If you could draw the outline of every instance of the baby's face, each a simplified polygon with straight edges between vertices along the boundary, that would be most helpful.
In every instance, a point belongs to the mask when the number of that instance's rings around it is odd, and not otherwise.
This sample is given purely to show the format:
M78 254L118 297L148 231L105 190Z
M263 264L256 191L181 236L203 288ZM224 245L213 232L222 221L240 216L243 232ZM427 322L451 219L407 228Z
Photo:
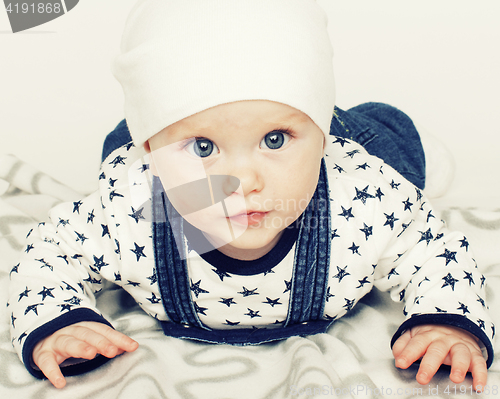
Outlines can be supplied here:
M204 232L214 246L227 255L239 259L255 259L267 253L278 241L283 230L297 219L307 206L317 186L324 143L324 135L314 122L305 114L289 106L275 102L256 100L229 103L210 108L167 127L148 141L145 148L151 152L154 173L159 176L172 204L186 220Z

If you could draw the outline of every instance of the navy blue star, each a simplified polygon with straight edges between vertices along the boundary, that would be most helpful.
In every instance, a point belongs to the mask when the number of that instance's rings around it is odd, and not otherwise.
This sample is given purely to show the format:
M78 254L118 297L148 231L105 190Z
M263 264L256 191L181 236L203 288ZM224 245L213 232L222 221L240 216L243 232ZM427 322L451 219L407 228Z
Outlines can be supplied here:
M66 264L69 264L67 257L67 255L57 255L58 258L60 258L64 260Z
M112 187L114 187L114 185L118 179L115 179L109 178L108 183L109 181L109 186Z
M404 288L401 292L400 290L399 297L399 301L402 301L404 299L405 295L405 290Z
M115 280L113 281L121 281L122 279L120 272L116 273L114 273L114 276Z
M257 288L253 289L254 290L249 290L245 287L243 285L243 291L237 293L243 295L243 297L245 297L253 295L258 295L260 294L256 292L257 290Z
M100 272L102 268L109 265L109 264L104 262L104 255L103 255L99 258L98 258L94 255L93 254L94 264L93 266L98 269L99 273Z
M441 313L447 313L447 311L442 309L438 307L435 307L436 311L436 312Z
M11 270L9 275L11 275L13 273L18 273L18 269L20 265L20 263L18 263L18 264L14 266Z
M161 297L156 297L155 293L152 293L152 297L150 298L145 298L153 304L157 304L161 302Z
M337 170L340 174L341 173L346 171L340 166L336 164L335 163L335 168L334 166L333 170Z
M353 155L360 153L360 151L356 149L355 150L351 150L353 151L346 152L346 156L343 157L345 158L350 157L351 159L355 156Z
M157 283L157 274L155 269L153 269L153 274L150 276L146 278L151 281L150 285L152 285L156 283Z
M79 292L76 289L69 284L64 281L61 282L64 283L66 285L65 290L70 291Z
M483 288L484 284L486 279L484 275L482 275L480 279L481 283L481 288Z
M419 201L423 198L423 196L421 190L419 188L415 188L417 196L416 200Z
M123 162L126 158L127 157L123 157L119 155L113 160L108 164L113 165L113 168L120 164L125 165L125 163Z
M101 284L102 282L102 281L92 277L88 272L88 277L82 281L88 282L92 284Z
M472 272L470 273L464 270L465 276L463 279L467 279L469 281L469 285L470 287L472 283L473 284L475 285L475 283L473 279Z
M235 298L222 298L221 296L221 300L217 302L224 304L228 307L229 307L233 304L237 304L233 299Z
M408 199L404 201L403 200L404 207L404 211L409 210L411 213L411 206L413 206L413 205L410 201L409 196Z
M399 238L406 230L412 223L413 221L412 219L410 222L406 224L407 223L402 223L402 230L398 235L397 237Z
M349 300L351 299L345 298L344 298L346 302L344 306L342 307L346 308L347 311L350 311L353 307L355 303L355 299Z
M83 204L82 201L78 200L80 201L73 202L73 213L77 212L79 215L80 211L80 206Z
M342 216L346 218L346 219L348 222L350 217L354 218L354 215L352 213L352 207L347 210L342 206L341 205L342 211L342 213L340 214L338 214L338 216Z
M76 242L77 242L81 241L82 245L83 245L83 244L88 237L85 237L85 235L83 233L81 234L75 231L75 233L77 236Z
M359 246L356 246L354 242L353 242L352 246L348 248L348 249L352 251L352 254L357 254L361 256L361 255L358 250L359 248Z
M38 317L38 306L44 305L42 304L44 303L40 303L38 304L34 304L27 307L24 313L24 315L26 315L31 311L33 311Z
M195 301L194 303L195 310L198 314L199 313L206 316L206 315L205 311L209 309L204 307L199 306Z
M477 298L478 297L477 301L481 303L482 307L486 307L485 301L478 295L476 293Z
M128 216L129 216L135 220L137 224L141 219L145 220L145 218L142 214L144 207L143 207L138 210L136 210L132 207L131 206L132 212L132 214L128 214Z
M135 282L130 280L127 280L127 284L124 285L129 285L135 287L139 287L140 285L140 283L139 282Z
M378 198L381 203L382 196L386 196L385 195L381 190L380 188L377 188L376 192L375 197Z
M419 288L424 282L429 281L430 281L427 277L426 275L425 278L421 281L420 282L418 285Z
M443 288L447 286L450 286L454 292L454 289L455 283L460 281L452 277L451 273L448 273L445 277L441 278L445 281L444 282L441 288Z
M326 301L328 302L330 300L328 299L335 296L335 295L330 293L331 288L329 285L327 289Z
M433 239L434 238L431 232L431 231L430 227L428 230L424 232L420 231L419 232L421 235L421 237L419 241L417 242L419 243L422 241L426 241L427 245L429 245L429 244Z
M459 247L465 247L467 252L468 250L469 244L465 236L464 236L462 240L458 240L461 242L461 246Z
M125 197L121 194L116 192L116 190L114 190L110 192L109 196L109 200L112 202L115 197Z
M41 269L45 267L49 268L52 272L53 270L53 266L49 264L42 258L40 259L34 259L37 261L42 263Z
M70 257L73 259L78 260L81 265L81 261L80 263L79 258L83 257L83 255L79 254L74 254L74 255Z
M14 329L15 327L15 320L16 320L18 319L14 317L13 312L11 315L11 323L13 327Z
M456 252L449 251L448 249L445 249L445 252L442 254L435 256L438 257L442 257L446 259L446 264L445 262L446 267L451 261L454 261L456 263L458 263L456 259L455 258Z
M394 212L390 215L389 215L385 213L384 214L386 217L386 221L384 225L384 226L389 225L391 228L392 231L394 227L394 223L399 219L394 216Z
M268 298L270 297L266 297L266 299L267 301L261 303L269 304L272 308L273 307L276 305L279 305L283 303L280 303L279 300L281 298L273 299L275 300Z
M402 184L400 183L398 183L394 182L393 178L390 184L391 188L394 189L398 190L400 185Z
M26 254L27 253L31 252L29 251L35 248L34 247L32 244L28 244L26 249L25 250Z
M477 322L478 323L480 328L484 330L485 330L485 324L483 320L482 319L478 319Z
M47 296L49 296L53 298L55 298L52 292L55 288L48 288L44 286L43 285L43 290L37 294L42 296L42 301L44 301L45 300Z
M193 292L195 295L197 299L200 293L208 293L210 292L200 287L201 281L200 279L197 283L193 283L192 279L190 288Z
M248 311L249 312L244 314L251 317L249 318L253 318L252 319L256 317L263 317L257 313L261 312L259 311L255 311L249 308L248 309L247 307Z
M239 322L232 322L226 319L225 321L227 322L223 324L225 324L231 326L235 326L241 323Z
M400 275L399 274L396 270L395 268L392 268L388 274L388 278L389 280L392 276L396 275Z
M284 282L286 286L285 290L282 292L285 293L291 290L291 280L289 281L284 280Z
M94 224L93 223L94 217L95 219L94 208L92 211L88 213L87 224L90 223Z
M367 168L371 168L366 162L365 163L361 165L357 165L356 169L355 170L361 169L366 170Z
M331 234L331 240L332 240L337 237L341 237L337 234L337 229L334 229Z
M99 180L103 180L106 179L106 176L104 172L102 172L99 176Z
M216 273L219 277L222 282L224 278L224 277L231 278L231 275L224 271L220 270L216 268L215 268L211 270Z
M368 193L367 191L369 187L368 184L364 189L360 191L356 186L355 188L356 192L356 196L353 198L353 202L355 200L362 200L360 201L364 204L362 205L366 205L366 200L370 198L375 198L375 196Z
M414 300L414 304L420 304L419 302L421 298L422 300L423 296L416 296Z
M73 296L73 297L67 300L64 300L64 302L77 306L79 306L81 303L82 301L83 300L75 296Z
M126 147L127 151L129 151L131 147L135 147L135 146L132 141L128 143L127 142Z
M64 227L69 224L69 219L64 220L64 219L59 218L59 222L58 222L56 227L59 227L61 225Z
M350 144L350 142L344 138L342 137L336 136L336 141L332 142L332 144L339 143L343 148L345 143Z
M111 239L109 229L107 225L105 225L101 224L102 230L102 237L105 237L103 236L108 235L109 239L110 237Z
M23 332L19 338L18 337L18 342L21 343L23 339L27 336L26 332Z
M137 245L134 241L135 249L130 249L130 251L134 253L136 256L136 261L140 261L138 260L142 257L146 257L146 256L143 251L145 247L145 246L140 247L142 246Z
M429 222L430 218L435 218L434 214L433 216L432 214L432 210L430 210L427 215L427 222Z
M358 280L358 282L361 284L355 288L361 288L365 285L363 284L370 284L370 281L368 280L368 276L365 276L362 280Z
M374 233L372 233L373 226L367 226L365 222L364 224L364 228L359 230L362 231L365 235L365 239L368 240L369 236L370 236Z
M58 304L57 306L61 307L61 312L60 310L61 314L63 311L70 311L72 306L74 305L68 304Z
M30 292L32 291L27 288L29 287L26 287L25 291L22 292L19 296L18 303L23 297L27 297L29 296L29 292Z
M458 310L462 310L464 315L467 313L470 313L470 311L469 311L467 306L464 304L460 302L459 301L460 307L456 309Z
M338 278L339 282L340 283L342 279L348 275L350 275L351 274L347 272L346 269L348 266L346 265L343 269L336 265L338 273L332 277L334 278Z

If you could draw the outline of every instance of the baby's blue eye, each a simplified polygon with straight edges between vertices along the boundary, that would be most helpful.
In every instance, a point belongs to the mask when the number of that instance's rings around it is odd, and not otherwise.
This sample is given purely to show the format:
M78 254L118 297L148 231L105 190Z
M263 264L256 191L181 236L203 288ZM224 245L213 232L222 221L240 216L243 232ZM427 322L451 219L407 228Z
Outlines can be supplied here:
M264 146L272 150L281 148L283 146L289 141L290 137L288 134L278 131L273 131L271 132L266 134L264 138L262 140L260 145L262 149L263 145Z
M187 151L192 155L202 158L205 158L211 155L214 151L218 151L218 147L211 140L204 138L197 138L189 143L186 147Z

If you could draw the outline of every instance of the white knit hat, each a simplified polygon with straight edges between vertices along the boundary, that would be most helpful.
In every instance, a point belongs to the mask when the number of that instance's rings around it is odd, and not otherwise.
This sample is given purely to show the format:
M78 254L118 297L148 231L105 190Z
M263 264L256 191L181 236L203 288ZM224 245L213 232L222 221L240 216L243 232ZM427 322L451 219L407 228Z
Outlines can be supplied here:
M286 104L307 114L327 136L329 131L335 100L335 87L332 61L333 53L327 30L327 21L324 13L314 0L140 0L133 9L126 23L120 54L113 62L113 73L123 87L125 102L125 115L134 143L138 146L169 125L203 110L225 103L244 100L268 100Z

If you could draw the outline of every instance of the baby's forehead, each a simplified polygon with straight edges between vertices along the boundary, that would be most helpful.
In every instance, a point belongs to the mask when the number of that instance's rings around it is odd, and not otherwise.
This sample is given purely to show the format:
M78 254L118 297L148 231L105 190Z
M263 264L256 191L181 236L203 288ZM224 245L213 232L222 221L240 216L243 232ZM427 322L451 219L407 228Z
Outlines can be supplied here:
M242 101L218 105L190 116L169 126L168 130L172 132L186 129L193 131L207 129L220 129L222 128L237 129L257 127L274 126L292 126L298 124L310 122L311 120L306 114L290 106L280 103L262 100L255 101Z

